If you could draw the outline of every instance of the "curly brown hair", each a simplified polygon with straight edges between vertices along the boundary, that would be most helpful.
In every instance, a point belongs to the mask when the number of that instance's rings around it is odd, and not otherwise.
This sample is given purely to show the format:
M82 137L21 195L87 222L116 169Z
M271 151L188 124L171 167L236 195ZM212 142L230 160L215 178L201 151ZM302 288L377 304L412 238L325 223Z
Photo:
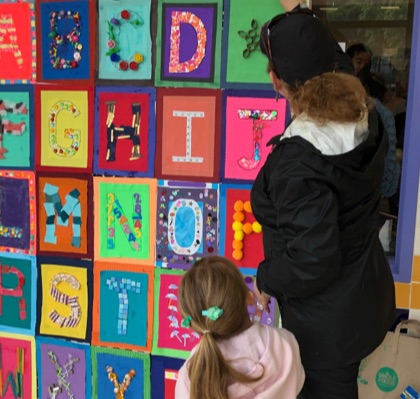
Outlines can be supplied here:
M331 121L345 123L358 122L364 119L368 112L373 106L373 102L358 78L350 74L342 73L329 72L313 77L304 83L295 87L282 82L289 94L288 98L291 108L296 116L304 113L310 118L321 124ZM274 66L269 63L267 70L274 73L278 76Z

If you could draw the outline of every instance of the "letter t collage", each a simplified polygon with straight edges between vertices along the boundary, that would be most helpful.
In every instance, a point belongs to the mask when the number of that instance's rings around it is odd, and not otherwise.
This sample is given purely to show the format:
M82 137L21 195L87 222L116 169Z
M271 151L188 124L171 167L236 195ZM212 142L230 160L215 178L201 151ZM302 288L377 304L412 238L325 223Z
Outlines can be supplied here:
M191 329L182 327L177 301L179 281L196 260L209 255L224 255L239 267L247 284L252 290L256 269L263 256L261 229L251 210L250 188L269 152L268 140L283 132L289 114L284 98L276 102L259 45L260 27L267 19L283 11L278 0L267 0L265 7L256 7L253 0L3 0L0 4L0 399L172 399L179 369L201 337ZM280 319L273 303L260 322L274 326ZM251 320L257 309L249 306Z

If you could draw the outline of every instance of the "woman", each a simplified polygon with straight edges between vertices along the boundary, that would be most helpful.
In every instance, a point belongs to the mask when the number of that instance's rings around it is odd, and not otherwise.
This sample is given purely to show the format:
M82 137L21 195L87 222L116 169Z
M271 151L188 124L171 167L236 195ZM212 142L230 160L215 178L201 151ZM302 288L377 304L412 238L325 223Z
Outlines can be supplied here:
M257 280L258 298L266 309L270 295L278 300L281 311L283 326L294 333L300 346L306 379L300 399L354 399L358 397L357 378L360 361L381 343L395 316L395 297L393 279L378 236L379 207L384 160L387 150L387 137L379 126L377 114L368 110L368 97L359 80L348 74L334 73L336 43L330 33L309 10L297 8L291 12L278 16L263 26L261 33L261 48L269 62L268 71L276 93L287 98L294 118L282 136L271 138L272 151L254 183L251 194L252 207L255 217L263 227L264 259L258 267Z

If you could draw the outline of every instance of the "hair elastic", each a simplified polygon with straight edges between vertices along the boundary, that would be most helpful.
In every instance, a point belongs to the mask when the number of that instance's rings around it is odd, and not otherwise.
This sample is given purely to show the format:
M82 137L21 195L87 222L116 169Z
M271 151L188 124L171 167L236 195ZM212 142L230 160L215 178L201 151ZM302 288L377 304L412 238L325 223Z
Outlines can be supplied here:
M202 310L202 314L203 316L207 316L210 320L214 321L220 318L220 317L223 313L223 309L220 308L216 306L213 306L206 310Z

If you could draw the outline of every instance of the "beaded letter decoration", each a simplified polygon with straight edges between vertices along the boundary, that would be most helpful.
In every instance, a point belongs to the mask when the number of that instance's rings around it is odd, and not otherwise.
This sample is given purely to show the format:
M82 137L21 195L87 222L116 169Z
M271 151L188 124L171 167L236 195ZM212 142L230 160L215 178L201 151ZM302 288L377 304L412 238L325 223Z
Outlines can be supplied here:
M124 399L126 390L127 390L130 384L132 379L134 378L136 373L135 370L131 369L124 377L124 379L122 383L118 383L118 379L116 374L111 366L106 366L106 371L108 375L109 380L113 383L114 387L115 398L118 399Z
M128 24L137 29L145 23L137 12L133 11L123 10L109 21L107 21L108 29L108 40L107 44L108 50L106 54L110 59L115 68L122 71L126 71L129 69L133 71L137 71L144 58L140 52L136 52L129 58L124 60L121 54L121 49L119 41L122 27Z
M66 11L50 12L50 29L49 38L51 39L50 50L50 60L53 68L58 69L73 69L77 68L82 57L81 56L82 44L80 43L81 25L80 17L78 12ZM59 21L65 21L67 20L73 21L74 25L67 35L60 34L58 30ZM73 47L73 59L68 60L58 54L66 54L70 47Z

